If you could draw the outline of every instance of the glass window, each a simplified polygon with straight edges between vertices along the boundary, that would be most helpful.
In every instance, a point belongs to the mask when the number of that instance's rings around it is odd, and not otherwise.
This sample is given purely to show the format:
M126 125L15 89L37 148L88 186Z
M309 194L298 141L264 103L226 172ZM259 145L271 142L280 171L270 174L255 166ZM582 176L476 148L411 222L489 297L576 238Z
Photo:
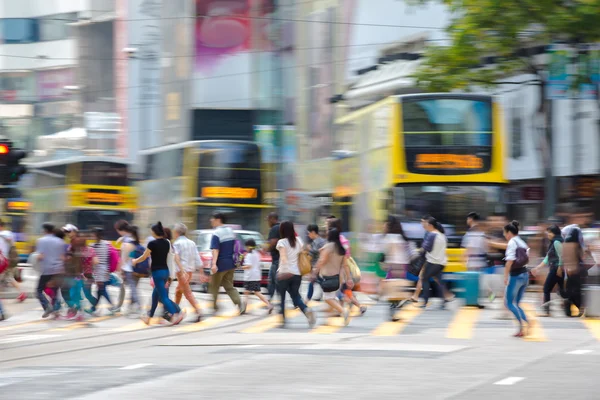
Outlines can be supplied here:
M3 43L8 44L31 43L39 41L39 28L37 19L13 18L9 19L4 19L1 21L2 29L2 39Z
M403 101L403 119L404 141L406 147L428 147L433 146L438 147L459 146L491 146L492 140L492 126L491 105L489 101L480 101L468 99L432 99L418 100L408 99Z
M184 149L173 149L175 150L162 151L146 156L146 169L147 179L152 180L159 179L182 176L183 172L183 163Z
M81 183L84 184L98 185L117 186L128 186L128 169L126 165L113 163L101 162L87 162L82 165L81 176Z
M66 13L64 14L58 14L46 16L39 19L40 40L42 41L63 40L68 38L71 32L71 28L68 24L75 22L77 22L77 13Z
M202 143L199 150L199 177L200 181L253 181L255 182L260 180L260 154L257 144L226 142L212 142L210 143Z
M132 214L124 211L100 210L81 210L75 212L75 224L80 231L89 231L95 228L102 228L104 232L104 238L107 240L113 241L118 239L118 234L114 228L114 224L121 219L130 221L132 218Z

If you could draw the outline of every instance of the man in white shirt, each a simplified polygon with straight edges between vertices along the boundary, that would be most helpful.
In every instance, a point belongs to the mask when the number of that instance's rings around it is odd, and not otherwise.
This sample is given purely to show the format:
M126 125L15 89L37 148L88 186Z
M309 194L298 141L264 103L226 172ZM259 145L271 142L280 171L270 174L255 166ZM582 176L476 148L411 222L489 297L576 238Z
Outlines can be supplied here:
M182 223L177 223L173 229L173 233L174 239L173 246L175 253L176 272L178 283L176 290L175 299L176 304L179 305L183 295L194 308L197 315L197 322L201 321L200 307L190 288L190 281L195 270L202 267L202 263L195 242L186 237L187 231L187 226Z

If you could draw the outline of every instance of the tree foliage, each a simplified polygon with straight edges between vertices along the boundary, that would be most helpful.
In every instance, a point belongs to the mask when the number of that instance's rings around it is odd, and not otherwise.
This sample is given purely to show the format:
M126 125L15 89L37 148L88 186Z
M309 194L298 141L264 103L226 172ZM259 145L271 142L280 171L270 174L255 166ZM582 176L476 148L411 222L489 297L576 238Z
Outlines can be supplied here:
M431 46L426 49L423 65L416 75L418 83L433 91L446 91L454 89L467 89L474 84L488 86L513 75L523 73L531 73L540 76L543 66L534 64L532 54L524 50L558 41L570 43L591 43L600 41L600 25L597 21L600 14L600 0L412 0L412 3L422 4L436 2L445 4L454 16L447 30L449 43ZM481 66L484 57L494 57L493 66Z

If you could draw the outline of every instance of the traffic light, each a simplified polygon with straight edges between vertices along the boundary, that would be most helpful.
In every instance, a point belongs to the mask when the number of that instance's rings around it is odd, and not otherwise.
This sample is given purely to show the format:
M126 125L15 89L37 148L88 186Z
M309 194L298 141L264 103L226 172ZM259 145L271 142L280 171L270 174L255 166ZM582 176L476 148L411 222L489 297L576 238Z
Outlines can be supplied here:
M9 148L8 156L7 169L7 183L9 184L18 182L22 175L24 175L27 171L26 167L20 164L21 160L27 156L27 152L21 149L15 148ZM3 145L0 143L0 154L2 154L2 149Z

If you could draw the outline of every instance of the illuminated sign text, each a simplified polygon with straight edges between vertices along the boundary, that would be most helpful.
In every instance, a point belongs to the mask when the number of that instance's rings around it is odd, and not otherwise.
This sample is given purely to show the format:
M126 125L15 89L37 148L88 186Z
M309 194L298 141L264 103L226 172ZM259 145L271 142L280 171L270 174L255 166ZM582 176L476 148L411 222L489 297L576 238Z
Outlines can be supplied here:
M125 198L122 194L116 193L89 192L87 192L85 196L88 203L91 203L95 204L100 203L121 203L125 202Z
M479 169L483 168L484 163L483 159L474 155L441 154L419 154L416 156L415 167L422 169Z
M258 194L257 189L253 188L222 187L204 187L202 189L201 196L205 198L220 198L243 199L250 199L257 198Z
M25 211L29 209L30 207L30 203L25 201L9 201L7 204L7 208L8 210L21 211Z

